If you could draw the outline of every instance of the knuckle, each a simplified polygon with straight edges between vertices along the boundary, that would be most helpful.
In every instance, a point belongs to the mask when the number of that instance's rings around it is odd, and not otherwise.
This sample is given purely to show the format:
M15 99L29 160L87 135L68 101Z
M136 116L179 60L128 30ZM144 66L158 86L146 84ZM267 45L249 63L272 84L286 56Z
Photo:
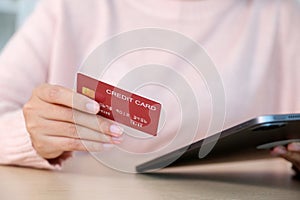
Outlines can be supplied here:
M34 136L37 129L38 129L37 124L33 121L29 121L31 120L27 121L26 120L25 126L26 124L26 128L30 134L30 135Z
M26 103L26 105L25 103L22 109L22 110L24 114L24 115L28 115L27 114L33 111L33 107L30 103Z
M72 138L70 138L67 142L66 147L67 145L68 150L74 151L76 150L80 150L81 148L81 143L78 139Z
M30 136L31 140L31 144L34 149L35 149L38 154L44 158L48 159L49 158L54 158L59 156L62 152L62 151L59 145L58 147L57 144L43 139L40 136L39 138L39 134L34 134L34 136L33 138L31 134Z
M78 138L77 129L75 125L74 124L70 124L69 126L68 124L68 132L70 136L74 138Z
M44 151L45 145L44 143L39 140L35 139L32 139L32 144L35 149L39 151Z
M59 98L61 93L61 89L62 90L60 86L59 86L53 85L55 86L47 87L49 88L47 92L47 95L48 99L52 102L56 102Z
M72 109L66 109L65 114L65 118L67 119L71 122L75 121L74 120L74 114Z
M100 131L103 133L108 133L109 131L110 123L107 121L102 119L99 121Z
M60 107L58 111L63 117L65 119L70 122L73 121L73 110L68 108L62 108Z

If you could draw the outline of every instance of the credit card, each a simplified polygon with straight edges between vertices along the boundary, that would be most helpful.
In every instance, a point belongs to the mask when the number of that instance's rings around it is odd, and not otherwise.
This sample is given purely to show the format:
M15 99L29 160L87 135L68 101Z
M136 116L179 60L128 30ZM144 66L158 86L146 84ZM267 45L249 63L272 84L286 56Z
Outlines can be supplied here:
M80 73L77 73L77 92L86 96L98 102L100 106L100 110L98 114L103 117L117 122L132 128L154 136L158 135L157 134L161 110L161 104L158 102L152 100L130 92L106 83Z

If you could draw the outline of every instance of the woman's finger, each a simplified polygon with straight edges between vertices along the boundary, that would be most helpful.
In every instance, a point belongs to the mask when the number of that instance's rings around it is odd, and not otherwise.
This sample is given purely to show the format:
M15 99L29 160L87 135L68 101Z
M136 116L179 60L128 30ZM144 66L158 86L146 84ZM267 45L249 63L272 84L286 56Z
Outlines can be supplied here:
M39 132L49 136L65 137L70 138L86 140L103 143L121 144L122 138L118 137L119 138L112 137L110 136L85 127L71 123L59 121L54 121L43 119L43 121L39 124L43 124L43 129L39 131Z
M64 152L75 151L82 151L99 152L108 150L113 148L114 146L113 144L101 143L93 141L84 140L73 138L50 136L45 135L41 135L38 140L34 145L42 157L49 159L55 158L59 156Z
M59 148L64 151L84 151L99 152L103 151L108 150L114 147L114 145L112 144L99 143L99 142L84 140L73 138L60 137L56 137L48 136L48 142L55 143L54 148Z
M294 143L289 144L287 148L289 152L290 151L299 152L300 154L300 143L298 142Z
M98 113L100 108L99 104L95 101L83 95L76 93L70 89L55 85L45 84L44 84L35 89L34 94L40 99L51 104L55 104L62 105L68 107L73 108L80 111L89 113L94 114Z
M277 146L279 147L275 147L272 151L271 154L275 156L279 156L289 161L295 165L296 166L300 166L300 152L290 151L289 152L287 148L282 146Z
M115 124L110 122L102 117L97 115L86 113L66 107L58 105L46 103L45 104L38 112L39 116L47 120L60 121L71 123L85 127L114 137L120 137L123 133L123 129Z

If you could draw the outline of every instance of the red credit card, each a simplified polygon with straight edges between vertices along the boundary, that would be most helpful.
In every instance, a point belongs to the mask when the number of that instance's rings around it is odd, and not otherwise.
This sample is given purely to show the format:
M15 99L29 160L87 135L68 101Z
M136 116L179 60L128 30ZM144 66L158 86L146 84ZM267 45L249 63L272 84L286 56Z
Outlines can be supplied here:
M161 108L161 104L152 100L143 97L108 84L95 79L80 73L77 73L77 92L97 101L100 105L99 115L130 127L154 136L158 135L157 134L158 126L160 116Z

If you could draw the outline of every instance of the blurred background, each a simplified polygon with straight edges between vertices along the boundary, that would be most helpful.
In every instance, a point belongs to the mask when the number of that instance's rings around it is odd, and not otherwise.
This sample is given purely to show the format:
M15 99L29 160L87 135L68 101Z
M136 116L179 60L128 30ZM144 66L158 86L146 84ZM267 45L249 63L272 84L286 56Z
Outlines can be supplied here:
M38 0L0 0L0 51L5 45L9 39L13 34L22 24L26 18L31 13L35 6Z

